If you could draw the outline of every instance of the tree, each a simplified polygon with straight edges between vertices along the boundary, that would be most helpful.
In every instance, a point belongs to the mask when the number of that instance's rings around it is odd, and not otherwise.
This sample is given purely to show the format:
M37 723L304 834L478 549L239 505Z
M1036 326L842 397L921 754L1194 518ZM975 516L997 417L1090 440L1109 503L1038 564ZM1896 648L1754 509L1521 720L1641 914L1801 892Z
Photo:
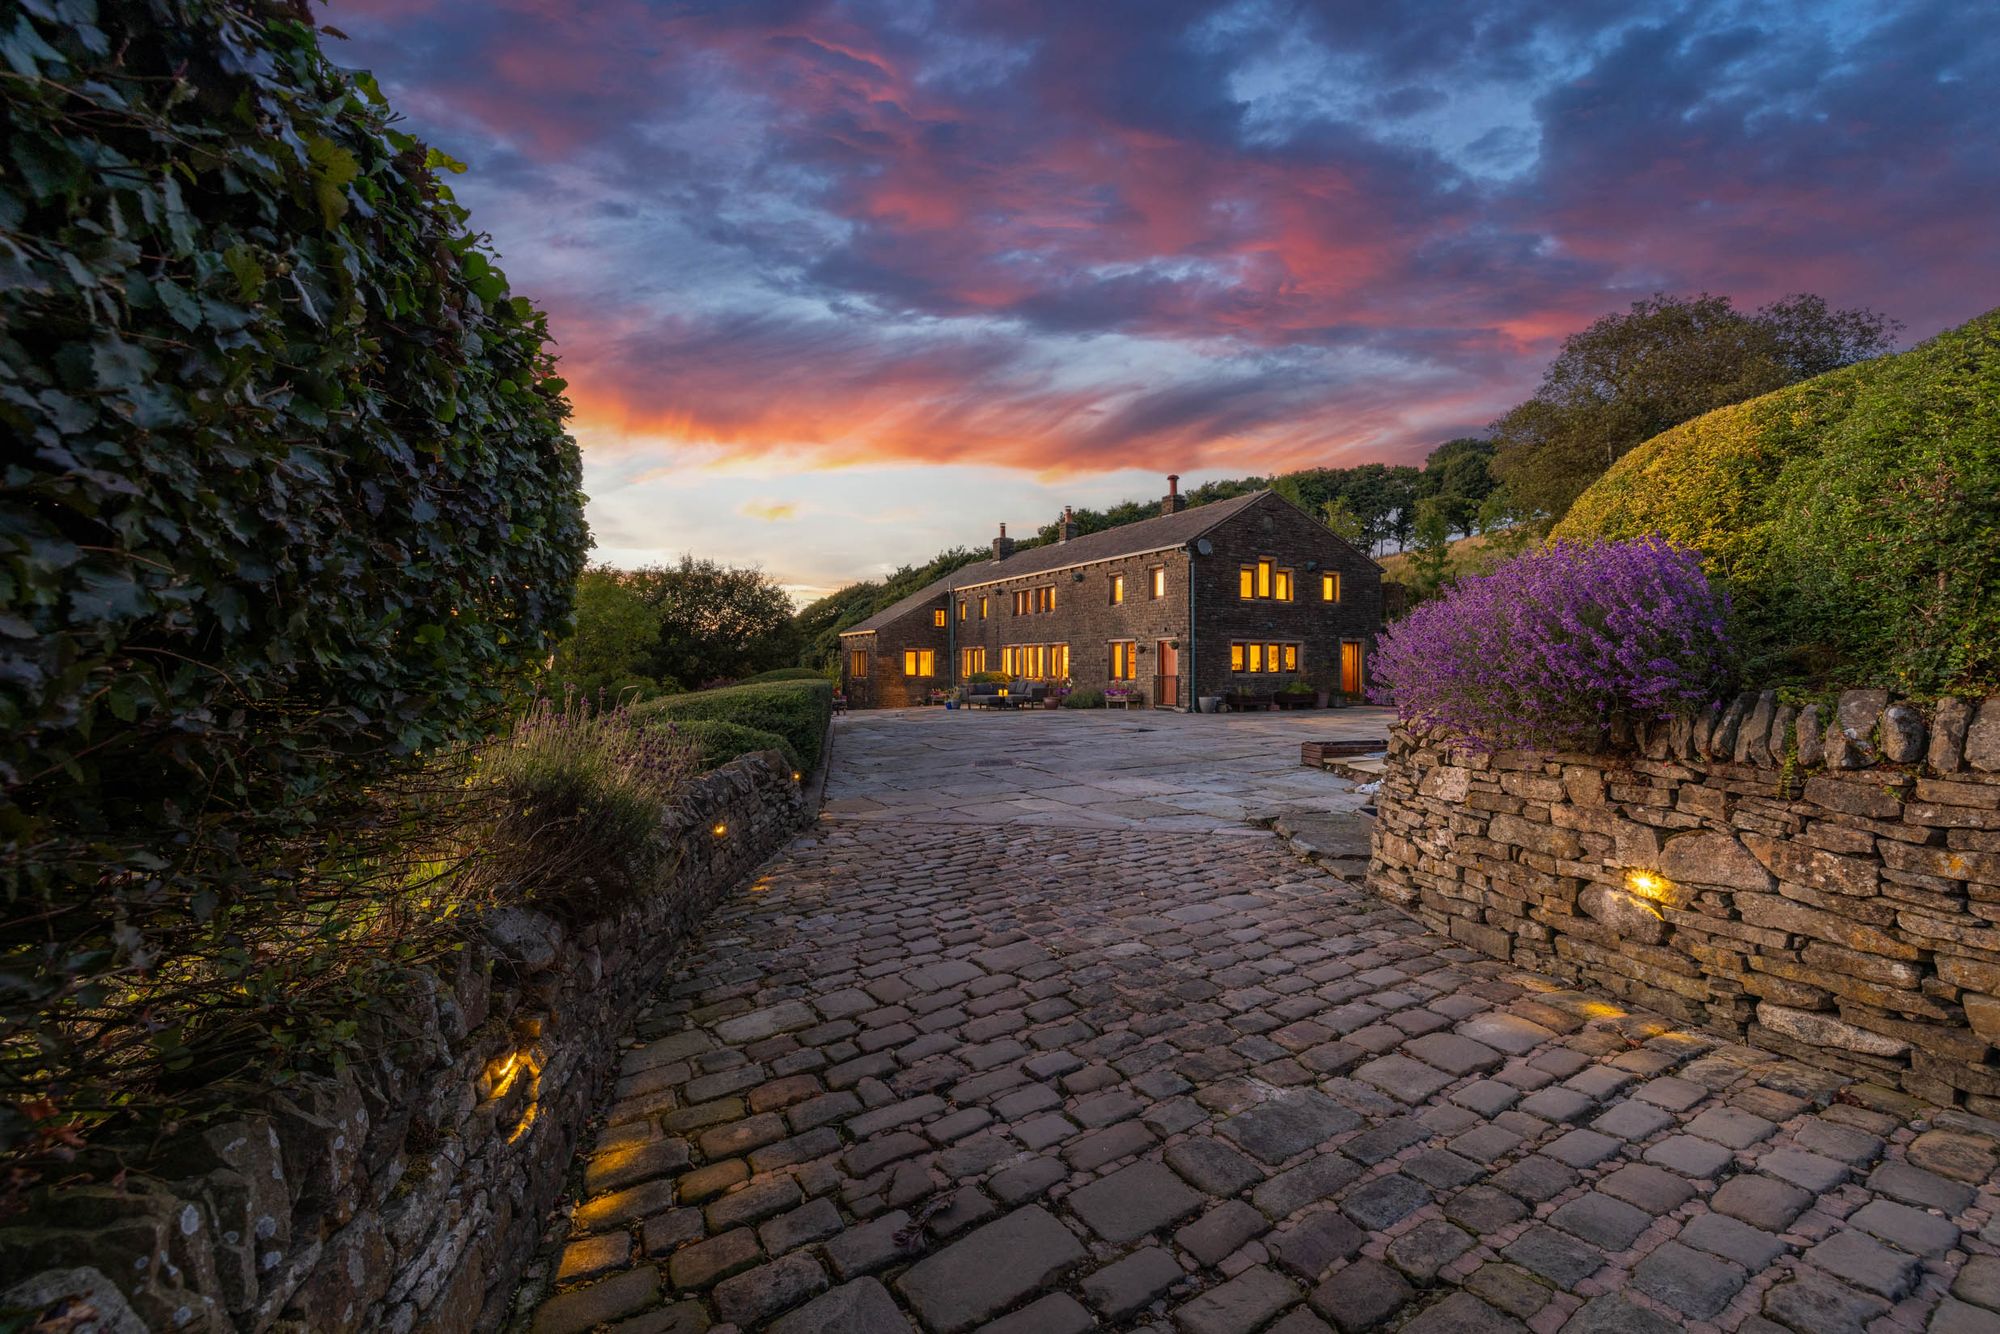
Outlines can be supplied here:
M1322 523L1336 536L1347 542L1358 550L1366 550L1367 538L1365 525L1354 512L1351 505L1345 497L1337 496L1323 503L1321 510Z
M1440 496L1428 496L1416 503L1413 530L1415 542L1411 567L1414 577L1412 601L1421 601L1437 595L1447 582L1451 567L1451 524L1447 516L1447 505Z
M1419 498L1435 497L1450 531L1469 535L1474 531L1480 506L1496 487L1490 468L1495 449L1491 441L1474 436L1449 440L1434 449L1426 458L1418 485Z
M649 566L623 576L634 594L655 612L659 627L656 641L644 661L643 676L696 688L713 681L737 678L795 662L801 641L789 595L774 581L757 569L730 567L685 555L678 566Z
M647 673L654 663L660 637L660 616L657 608L638 592L628 575L616 570L600 567L587 570L579 577L574 607L575 631L558 647L552 672L553 694L572 689L594 696L601 692L615 696L635 690L648 695L678 683L663 682Z
M1689 299L1661 294L1633 303L1628 313L1607 315L1565 340L1534 396L1493 423L1493 474L1508 487L1518 505L1557 519L1583 490L1634 445L1707 411L1768 393L1798 380L1887 351L1900 324L1866 309L1831 311L1817 295L1801 294L1776 301L1749 315L1736 311L1729 298L1704 294Z

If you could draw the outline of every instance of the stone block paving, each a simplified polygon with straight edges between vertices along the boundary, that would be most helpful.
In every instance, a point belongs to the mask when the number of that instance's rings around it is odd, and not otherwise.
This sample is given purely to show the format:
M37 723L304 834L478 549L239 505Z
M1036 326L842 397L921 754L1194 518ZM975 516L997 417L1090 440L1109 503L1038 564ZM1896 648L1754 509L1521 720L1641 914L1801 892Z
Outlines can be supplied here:
M1163 830L831 822L803 837L708 922L628 1041L620 1084L581 1166L565 1232L523 1290L517 1326L537 1334L743 1330L942 1334L1147 1329L1194 1334L1515 1331L1574 1334L1687 1329L1806 1334L2000 1331L2000 1125L1852 1083L1473 955L1265 837L1197 841Z

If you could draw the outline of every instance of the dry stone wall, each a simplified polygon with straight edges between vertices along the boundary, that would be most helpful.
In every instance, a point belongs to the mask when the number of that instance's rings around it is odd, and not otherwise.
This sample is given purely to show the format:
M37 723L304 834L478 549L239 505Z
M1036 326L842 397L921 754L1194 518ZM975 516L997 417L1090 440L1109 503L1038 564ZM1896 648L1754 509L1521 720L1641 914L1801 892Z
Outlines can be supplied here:
M651 893L616 916L577 926L523 907L496 911L448 970L416 976L402 1032L385 1035L398 1055L268 1091L261 1112L193 1134L167 1157L158 1173L108 1186L66 1190L36 1202L27 1219L0 1226L0 1270L12 1284L0 1304L42 1310L68 1296L91 1304L100 1330L470 1331L500 1328L520 1270L537 1246L547 1213L562 1196L577 1139L617 1065L613 1046L701 916L810 818L810 800L779 754L767 752L744 757L693 782L669 815L665 835L683 854Z
M1397 729L1379 796L1368 883L1460 942L1502 959L1601 987L1648 1007L1931 1101L2000 1116L2000 696L1919 707L1876 691L1854 691L1825 708L1782 705L1772 691L1746 695L1691 718L1622 735L1603 754L1471 753Z

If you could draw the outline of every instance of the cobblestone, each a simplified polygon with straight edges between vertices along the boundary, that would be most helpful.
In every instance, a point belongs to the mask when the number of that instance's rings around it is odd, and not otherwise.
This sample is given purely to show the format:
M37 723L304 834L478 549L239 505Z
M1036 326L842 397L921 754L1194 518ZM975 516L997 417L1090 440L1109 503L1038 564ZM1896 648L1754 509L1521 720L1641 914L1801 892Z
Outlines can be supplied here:
M1472 954L1231 817L1126 813L1172 775L1144 758L1162 732L1207 721L1165 715L1084 765L1130 757L1047 810L1017 810L1019 736L1042 718L964 719L929 710L906 721L842 720L834 788L876 809L831 812L708 921L627 1038L617 1110L584 1156L583 1187L531 1329L697 1329L718 1321L779 1334L1036 1329L1326 1330L1667 1330L1858 1332L1893 1310L1896 1330L1987 1328L2000 1321L2000 1193L1991 1123L1859 1088ZM1162 763L1208 774L1244 813L1286 785L1169 749ZM970 722L998 741L934 763L908 739ZM1253 766L1216 719L1216 753ZM1306 775L1329 800L1351 800L1337 779Z

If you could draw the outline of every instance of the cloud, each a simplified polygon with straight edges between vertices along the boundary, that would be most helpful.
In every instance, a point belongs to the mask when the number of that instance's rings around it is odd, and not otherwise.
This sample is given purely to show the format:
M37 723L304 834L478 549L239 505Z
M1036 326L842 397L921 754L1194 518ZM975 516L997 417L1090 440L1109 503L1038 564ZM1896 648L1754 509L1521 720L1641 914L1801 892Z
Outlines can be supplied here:
M799 515L799 505L792 503L781 503L750 501L739 506L738 512L746 516L770 523L782 522L794 519Z
M1439 439L1481 425L1530 391L1562 336L1652 290L1725 292L1751 305L1800 289L1884 310L1920 335L1975 314L1999 292L2000 30L1937 0L1895 6L1765 0L1444 0L1422 7L1285 0L1035 0L972 7L878 0L655 4L640 0L497 0L492 6L331 0L327 19L355 35L335 56L374 67L413 127L473 164L454 186L501 250L514 286L548 305L584 440L596 456L670 469L731 464L793 470L966 463L1069 478L1133 465L1255 472L1296 464L1418 458Z

